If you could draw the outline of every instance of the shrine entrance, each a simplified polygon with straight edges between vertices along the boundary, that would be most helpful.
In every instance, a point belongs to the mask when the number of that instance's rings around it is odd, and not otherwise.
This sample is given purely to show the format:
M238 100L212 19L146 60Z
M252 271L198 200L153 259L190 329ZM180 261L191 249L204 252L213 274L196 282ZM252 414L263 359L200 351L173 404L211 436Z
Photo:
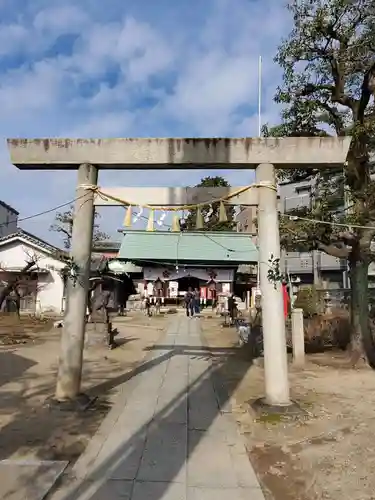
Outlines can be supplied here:
M286 406L290 404L284 317L281 282L269 280L269 261L280 257L277 187L274 168L300 169L313 168L341 168L346 160L351 137L295 137L289 138L217 138L71 139L7 139L12 163L19 169L64 170L78 170L71 253L72 279L68 281L68 301L61 340L61 350L55 399L61 401L79 398L81 385L83 350L85 333L85 316L88 291L95 197L107 198L107 205L124 204L125 196L129 195L128 204L143 205L165 207L206 204L218 199L229 204L258 206L258 236L260 271L260 285L262 297L265 381L265 401L271 405ZM98 187L98 173L100 169L144 170L221 169L256 169L256 183L237 191L232 188L190 188L154 188L134 189L133 195L124 194L125 188L113 188L103 189Z
M192 277L188 276L190 277L183 277L176 280L178 282L179 286L179 293L188 291L190 289L194 290L196 289L200 289L200 288L204 283L204 281L200 280L199 279L199 278Z

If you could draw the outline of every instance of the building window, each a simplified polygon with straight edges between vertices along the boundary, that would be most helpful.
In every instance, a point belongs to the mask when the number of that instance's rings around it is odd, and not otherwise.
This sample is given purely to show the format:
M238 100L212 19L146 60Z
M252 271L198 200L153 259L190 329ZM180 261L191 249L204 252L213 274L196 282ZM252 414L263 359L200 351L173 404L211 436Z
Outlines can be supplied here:
M302 269L308 269L309 267L309 260L307 259L301 259L300 261L300 265Z

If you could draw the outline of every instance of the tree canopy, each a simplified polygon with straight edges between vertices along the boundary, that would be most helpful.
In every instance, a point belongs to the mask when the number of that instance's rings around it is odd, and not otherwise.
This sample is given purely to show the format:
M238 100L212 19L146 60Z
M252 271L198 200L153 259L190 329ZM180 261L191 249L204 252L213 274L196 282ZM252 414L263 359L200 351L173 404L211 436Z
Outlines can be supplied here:
M231 231L235 226L234 216L235 214L234 207L230 205L226 205L227 221L223 222L219 221L220 217L219 210L220 212L220 203L216 202L211 205L208 205L201 208L201 212L204 220L204 230L213 231ZM212 177L208 176L201 180L201 182L194 187L230 187L230 185L223 177L219 176ZM185 219L186 223L186 229L190 231L196 230L196 225L197 211L195 208L194 210L190 210Z
M368 266L373 258L371 243L375 235L375 191L371 173L375 126L375 106L373 97L375 90L375 2L371 0L291 0L288 5L294 24L292 31L279 47L275 60L283 69L283 81L276 94L275 101L282 105L281 124L272 128L264 127L264 135L285 136L353 136L346 164L342 170L325 172L310 170L281 174L292 180L314 178L314 202L311 208L302 209L292 214L301 218L283 218L281 228L285 245L295 245L301 242L340 258L348 258L352 290L354 336L358 350L360 338L367 344L367 354L374 347L368 336L368 313L367 300ZM375 367L375 354L372 361Z
M71 243L73 224L74 219L73 212L74 208L72 205L67 211L63 212L57 212L55 216L55 221L50 227L50 231L58 233L62 236L63 240L63 244L65 249L70 249ZM104 232L100 230L99 223L95 222L93 230L93 243L109 239L109 236ZM100 214L95 211L94 217L95 221L99 218Z

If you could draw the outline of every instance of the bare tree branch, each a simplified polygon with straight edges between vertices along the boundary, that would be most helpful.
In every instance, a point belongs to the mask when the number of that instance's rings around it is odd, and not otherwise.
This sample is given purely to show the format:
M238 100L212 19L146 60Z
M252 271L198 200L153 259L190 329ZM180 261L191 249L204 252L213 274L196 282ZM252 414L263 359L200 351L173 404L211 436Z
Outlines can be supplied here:
M343 246L344 247L337 247L336 245L330 244L328 245L318 241L317 245L317 249L323 251L329 255L330 255L337 258L344 259L348 258L350 253L349 249Z
M372 95L375 94L375 60L370 67L366 72L363 79L361 90L361 95L358 108L358 120L363 124L365 116L365 111Z
M343 82L341 82L342 77L340 76L338 68L336 61L332 67L333 74L335 81L335 85L323 84L319 85L311 83L306 84L303 90L297 93L297 97L309 96L317 92L326 91L330 93L331 102L340 104L349 108L354 112L357 112L358 101L354 99L348 95L344 93L343 86Z
M4 301L12 291L16 290L20 282L32 269L35 265L37 263L31 260L32 261L27 262L24 267L23 267L19 273L19 275L12 278L8 281L8 283L0 293L0 310L2 306Z

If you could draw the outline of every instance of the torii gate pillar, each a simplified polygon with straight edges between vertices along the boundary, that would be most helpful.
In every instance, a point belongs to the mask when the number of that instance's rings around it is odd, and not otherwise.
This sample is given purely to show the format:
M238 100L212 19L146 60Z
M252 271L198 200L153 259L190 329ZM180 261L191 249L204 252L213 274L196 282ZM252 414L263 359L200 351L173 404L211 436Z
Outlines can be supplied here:
M272 254L274 259L280 259L280 241L278 215L278 205L275 174L275 167L271 164L260 164L256 169L256 183L259 191L258 202L258 244L260 275L260 282L262 313L263 339L264 344L265 400L266 404L281 406L290 405L287 359L285 326L283 298L280 282L272 282L268 277L268 272L270 268L269 260Z
M64 319L64 327L62 333L56 392L56 400L74 399L80 392L86 321L86 313L88 297L94 215L94 191L87 188L97 185L98 177L98 170L95 166L88 164L81 164L78 169L78 173L74 211L74 222L72 230L71 258L75 265L77 274L70 277L67 281L67 304Z

